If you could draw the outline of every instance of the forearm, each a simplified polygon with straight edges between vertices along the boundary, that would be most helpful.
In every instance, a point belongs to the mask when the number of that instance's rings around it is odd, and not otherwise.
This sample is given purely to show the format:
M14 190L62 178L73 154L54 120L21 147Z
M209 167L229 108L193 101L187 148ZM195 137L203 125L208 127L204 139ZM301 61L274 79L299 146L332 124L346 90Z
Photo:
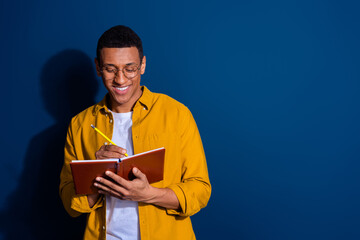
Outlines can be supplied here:
M180 206L179 201L173 190L172 190L168 188L159 188L151 187L151 195L152 197L148 200L147 200L143 202L152 204L169 209L179 210Z

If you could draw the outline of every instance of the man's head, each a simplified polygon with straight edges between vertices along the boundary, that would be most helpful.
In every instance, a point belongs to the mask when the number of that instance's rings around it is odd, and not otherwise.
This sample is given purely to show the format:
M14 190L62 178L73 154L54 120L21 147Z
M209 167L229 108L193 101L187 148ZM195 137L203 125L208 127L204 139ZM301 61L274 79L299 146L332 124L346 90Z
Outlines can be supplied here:
M143 51L142 42L140 38L133 30L128 27L122 25L118 25L111 28L103 33L101 37L99 38L97 48L97 59L101 64L101 49L106 48L117 48L136 47L139 53L139 57L140 61L142 61L144 54L143 56Z
M144 74L146 65L146 58L143 54L142 44L140 39L136 33L129 28L124 26L115 26L105 32L99 39L97 49L97 56L95 59L97 74L101 76L105 87L109 93L109 102L111 110L115 112L129 112L142 94L140 83L141 74Z

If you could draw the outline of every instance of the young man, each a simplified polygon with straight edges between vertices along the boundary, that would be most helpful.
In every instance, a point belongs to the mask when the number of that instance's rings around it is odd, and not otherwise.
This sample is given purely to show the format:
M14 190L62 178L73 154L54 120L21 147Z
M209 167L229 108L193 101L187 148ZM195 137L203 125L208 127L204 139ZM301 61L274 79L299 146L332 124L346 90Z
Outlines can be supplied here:
M184 105L165 95L153 93L140 84L141 75L145 72L146 58L143 54L141 39L130 28L123 26L115 26L104 33L98 41L97 54L95 61L97 72L101 77L108 92L102 101L75 116L70 123L65 144L65 160L61 173L60 194L65 208L70 215L74 217L84 213L88 215L84 238L88 240L95 239L195 239L190 219L191 216L207 205L211 192L211 186L209 181L206 161L200 136L195 122L190 112ZM76 195L69 163L73 160L119 158L124 157L125 152L131 155L154 149L164 146L166 150L163 181L149 184L145 175L136 168L132 169L136 179L128 181L115 174L106 172L111 181L103 178L97 178L94 184L99 190L98 194L90 195ZM117 146L104 143L104 139L90 127L93 124L111 138Z

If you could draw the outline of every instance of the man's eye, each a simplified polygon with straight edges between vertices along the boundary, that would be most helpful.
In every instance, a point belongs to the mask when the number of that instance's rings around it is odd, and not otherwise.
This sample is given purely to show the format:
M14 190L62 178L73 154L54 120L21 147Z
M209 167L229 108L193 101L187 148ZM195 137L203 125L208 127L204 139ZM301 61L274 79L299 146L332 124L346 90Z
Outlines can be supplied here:
M138 69L134 68L125 68L125 71L129 73L132 73L136 71Z
M107 72L112 73L116 72L116 69L114 68L105 68L105 72L106 70Z

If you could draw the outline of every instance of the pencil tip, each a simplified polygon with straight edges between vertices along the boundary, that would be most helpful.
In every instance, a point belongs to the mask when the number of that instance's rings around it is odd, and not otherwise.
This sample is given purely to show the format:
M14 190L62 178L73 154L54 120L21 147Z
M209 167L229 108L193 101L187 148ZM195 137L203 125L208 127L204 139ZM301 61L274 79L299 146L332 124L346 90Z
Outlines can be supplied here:
M95 128L93 124L90 125L92 126L90 127Z

